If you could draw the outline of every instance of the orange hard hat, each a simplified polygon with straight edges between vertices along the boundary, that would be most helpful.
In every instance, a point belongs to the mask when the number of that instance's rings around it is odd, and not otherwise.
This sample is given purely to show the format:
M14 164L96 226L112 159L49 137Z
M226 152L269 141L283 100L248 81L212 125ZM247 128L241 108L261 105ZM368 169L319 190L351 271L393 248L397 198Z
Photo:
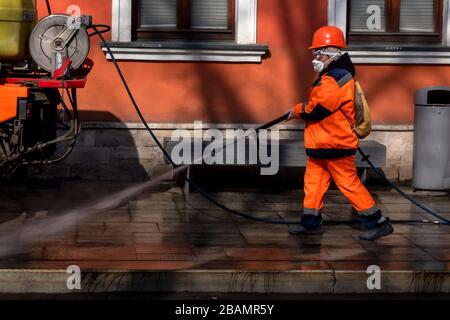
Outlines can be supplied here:
M343 32L338 27L332 26L325 26L318 29L314 34L312 44L308 49L316 49L329 46L341 48L346 48L345 38Z

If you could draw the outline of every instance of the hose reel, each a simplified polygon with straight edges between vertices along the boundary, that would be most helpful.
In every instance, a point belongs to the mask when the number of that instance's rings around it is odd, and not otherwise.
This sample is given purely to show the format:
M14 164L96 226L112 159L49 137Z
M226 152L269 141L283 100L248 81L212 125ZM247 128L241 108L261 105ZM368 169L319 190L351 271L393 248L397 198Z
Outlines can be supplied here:
M62 14L55 14L46 17L39 21L34 28L31 34L29 42L30 52L35 63L41 68L49 72L54 76L56 71L69 65L74 69L80 67L85 61L88 55L90 47L89 35L86 29L92 24L92 16L86 16L72 17Z

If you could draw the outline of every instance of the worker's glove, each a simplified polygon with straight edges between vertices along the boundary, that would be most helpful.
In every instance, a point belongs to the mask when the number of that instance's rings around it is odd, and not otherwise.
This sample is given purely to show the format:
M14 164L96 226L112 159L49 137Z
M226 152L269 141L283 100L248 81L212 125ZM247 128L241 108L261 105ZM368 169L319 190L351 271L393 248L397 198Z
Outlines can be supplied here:
M301 112L306 103L305 101L304 103L300 103L296 104L293 108L289 109L289 113L287 118L286 121L299 118L300 115L301 117Z
M292 109L289 109L288 113L289 112L288 118L287 116L286 121L289 121L295 118L294 113L294 108L290 108Z

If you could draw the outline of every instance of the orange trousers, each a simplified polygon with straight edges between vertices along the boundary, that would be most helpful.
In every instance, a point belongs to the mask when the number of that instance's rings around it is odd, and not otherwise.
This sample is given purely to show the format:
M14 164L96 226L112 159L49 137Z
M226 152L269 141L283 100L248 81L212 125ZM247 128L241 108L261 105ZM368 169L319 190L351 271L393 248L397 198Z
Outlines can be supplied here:
M304 203L304 214L311 214L315 215L319 214L324 205L325 194L329 187L332 178L340 190L358 212L358 214L365 216L370 216L378 210L373 198L361 182L357 174L355 163L355 156L333 159L321 159L308 157L307 162L306 171L304 179L304 190L305 194Z

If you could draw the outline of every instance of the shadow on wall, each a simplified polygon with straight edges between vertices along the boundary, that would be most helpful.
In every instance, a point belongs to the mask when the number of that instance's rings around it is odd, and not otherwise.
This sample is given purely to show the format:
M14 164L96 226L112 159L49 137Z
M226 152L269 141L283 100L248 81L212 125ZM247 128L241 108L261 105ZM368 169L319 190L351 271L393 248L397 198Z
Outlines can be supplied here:
M47 179L56 178L62 178L96 180L131 181L143 181L154 175L154 169L163 161L162 157L158 158L158 154L154 143L149 136L145 136L146 132L133 128L129 128L118 118L110 112L98 111L80 111L82 129L73 151L68 158L59 163L40 170L31 170L31 177ZM61 144L56 150L62 152L65 146Z
M201 98L201 109L207 120L216 123L238 122L248 123L267 120L290 108L293 104L306 98L310 87L315 77L312 70L310 52L307 48L312 34L305 35L305 30L313 30L319 27L321 19L316 17L321 15L322 8L313 1L304 1L300 3L296 1L282 1L275 4L266 3L266 10L271 12L271 17L267 19L280 30L289 30L280 34L280 43L271 49L271 55L262 60L262 65L250 65L230 64L226 67L237 77L224 73L217 63L197 63L193 65L193 74L197 79L199 84L198 94ZM243 69L250 73L248 77L239 77ZM253 96L256 91L257 97Z
M442 72L442 66L436 65L404 65L390 66L356 65L357 77L363 87L370 106L374 124L411 124L414 120L414 95L417 90L429 86L435 86L444 85L448 83L446 72Z

